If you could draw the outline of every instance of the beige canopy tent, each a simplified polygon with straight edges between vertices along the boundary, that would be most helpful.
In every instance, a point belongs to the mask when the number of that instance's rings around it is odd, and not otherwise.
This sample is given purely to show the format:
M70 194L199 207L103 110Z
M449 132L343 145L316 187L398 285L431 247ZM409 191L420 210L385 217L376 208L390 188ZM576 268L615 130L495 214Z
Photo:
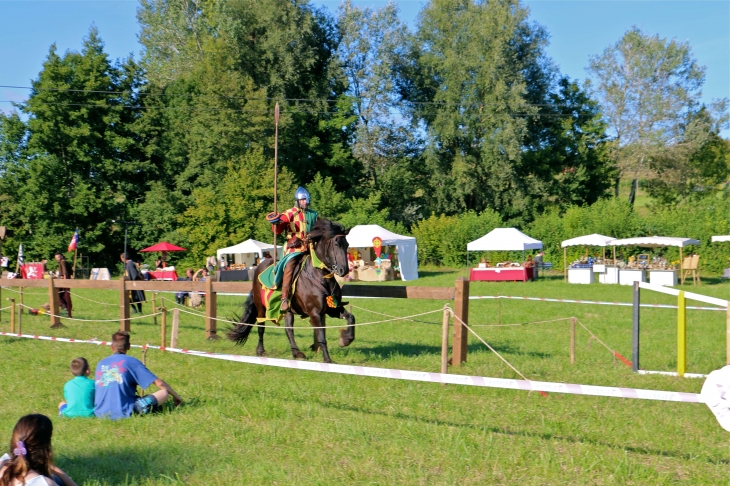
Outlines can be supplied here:
M567 247L574 246L595 246L604 248L603 256L605 260L605 247L610 246L615 239L615 238L598 234L587 235L578 237L563 241L561 244L564 250L564 280L567 280ZM615 246L614 248L614 262L615 260Z
M614 247L619 246L636 246L648 248L677 247L679 248L680 262L680 268L683 261L683 248L692 245L700 245L700 241L695 239L679 237L671 237L651 236L649 237L640 237L615 240L611 243Z

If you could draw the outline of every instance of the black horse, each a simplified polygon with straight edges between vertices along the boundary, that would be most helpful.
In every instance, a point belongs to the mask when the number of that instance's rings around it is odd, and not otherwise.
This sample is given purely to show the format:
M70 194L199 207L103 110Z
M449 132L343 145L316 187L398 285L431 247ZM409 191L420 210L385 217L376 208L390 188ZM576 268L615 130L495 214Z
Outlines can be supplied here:
M331 359L328 351L324 328L326 316L345 319L349 322L347 328L340 331L339 346L344 347L350 345L355 338L355 318L344 307L345 303L341 302L341 288L333 276L345 277L349 271L347 255L348 244L346 238L347 231L342 225L319 217L308 235L318 259L327 267L323 269L317 268L312 264L312 259L308 257L301 271L291 301L289 310L284 317L286 331L294 358L299 359L306 358L295 342L293 328L295 314L309 319L314 329L315 339L311 349L315 351L321 349L324 361L331 364ZM268 267L273 264L273 259L267 258L256 267L253 279L253 289L244 306L244 313L236 326L229 330L227 337L238 344L244 344L259 318L265 317L266 310L262 301L261 286L258 277ZM265 327L258 327L259 341L256 350L257 357L265 355L263 340ZM335 307L328 305L328 298L333 303Z

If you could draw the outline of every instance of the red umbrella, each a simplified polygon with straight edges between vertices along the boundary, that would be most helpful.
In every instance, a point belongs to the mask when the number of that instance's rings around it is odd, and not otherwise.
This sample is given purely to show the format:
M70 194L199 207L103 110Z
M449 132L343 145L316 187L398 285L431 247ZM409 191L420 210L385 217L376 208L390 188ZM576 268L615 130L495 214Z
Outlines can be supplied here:
M154 245L144 249L140 250L140 252L162 252L183 251L187 251L186 249L166 242L161 242Z

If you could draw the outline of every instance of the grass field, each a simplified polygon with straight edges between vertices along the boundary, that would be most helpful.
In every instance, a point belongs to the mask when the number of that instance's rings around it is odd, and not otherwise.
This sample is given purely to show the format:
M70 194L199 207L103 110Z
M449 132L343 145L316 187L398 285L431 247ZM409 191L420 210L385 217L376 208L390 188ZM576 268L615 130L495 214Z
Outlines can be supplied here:
M176 388L186 400L182 407L158 415L115 422L92 419L62 419L54 417L64 382L70 378L68 364L75 356L85 356L93 365L109 353L109 348L0 337L0 449L3 453L15 421L23 414L37 412L53 416L55 461L80 484L675 484L727 484L730 440L705 405L551 394L548 398L526 392L410 382L272 368L149 351L146 358L149 368ZM568 322L495 327L499 306L503 325L575 316L610 347L631 358L631 308L522 301L472 300L469 320L479 334L529 379L692 392L700 392L703 380L636 375L579 328L576 365L570 365ZM416 320L359 327L354 344L342 350L336 346L336 328L329 333L333 359L336 363L429 371L439 371L441 315L437 313ZM631 302L630 287L566 285L556 276L532 283L471 283L471 295L517 295ZM725 365L725 312L688 311L688 371L705 373ZM672 371L676 365L676 310L642 308L642 368ZM422 300L355 299L353 312L360 324L384 318L368 310L399 316L440 309L445 302ZM106 340L119 324L66 321L67 327L52 331L46 318L23 315L23 333ZM182 313L179 346L193 349L253 355L256 339L239 348L226 341L204 341L204 319ZM74 317L93 319L117 318L116 291L78 291L74 298ZM517 376L481 344L470 337L468 361L457 373L509 378ZM159 344L159 329L149 318L132 321L132 344ZM283 330L273 329L266 332L268 357L291 357ZM451 286L459 273L424 270L416 285ZM219 297L219 317L240 313L241 297ZM713 282L691 290L728 299L730 284ZM47 299L40 289L27 289L25 303L38 307ZM675 303L673 297L642 291L642 303ZM312 341L312 332L299 320L298 342L303 351ZM8 330L8 311L4 311L0 329ZM321 356L306 351L311 360L321 361ZM3 305L11 292L3 288ZM82 298L110 303L106 307ZM339 328L343 321L328 321ZM141 358L140 349L129 353Z

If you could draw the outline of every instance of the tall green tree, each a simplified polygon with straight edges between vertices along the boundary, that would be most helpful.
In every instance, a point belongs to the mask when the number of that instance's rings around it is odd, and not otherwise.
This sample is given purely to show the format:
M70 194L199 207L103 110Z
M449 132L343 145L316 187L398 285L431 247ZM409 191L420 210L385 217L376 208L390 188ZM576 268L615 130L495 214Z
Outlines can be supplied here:
M620 178L629 177L632 181L629 201L633 205L639 178L645 178L652 181L671 169L672 164L681 164L689 170L693 154L708 142L716 132L714 119L726 109L724 100L705 109L700 102L705 70L693 56L689 42L680 42L646 34L637 27L632 27L614 44L606 48L602 54L591 57L589 71L597 81L596 90L600 98L602 110L614 137L613 155L620 171L616 180L616 195ZM709 108L714 111L709 117L702 114Z
M134 127L139 115L137 95L142 81L140 70L131 58L113 65L103 50L103 43L96 28L92 27L80 52L69 51L60 57L52 45L39 77L32 82L32 90L28 101L22 104L22 109L28 116L28 177L20 199L25 221L24 238L32 240L27 252L33 257L48 257L53 250L65 248L75 228L81 229L83 249L96 253L109 260L121 244L111 225L111 219L126 217L130 201L142 198L146 189L145 182L159 173L143 150L144 142Z

